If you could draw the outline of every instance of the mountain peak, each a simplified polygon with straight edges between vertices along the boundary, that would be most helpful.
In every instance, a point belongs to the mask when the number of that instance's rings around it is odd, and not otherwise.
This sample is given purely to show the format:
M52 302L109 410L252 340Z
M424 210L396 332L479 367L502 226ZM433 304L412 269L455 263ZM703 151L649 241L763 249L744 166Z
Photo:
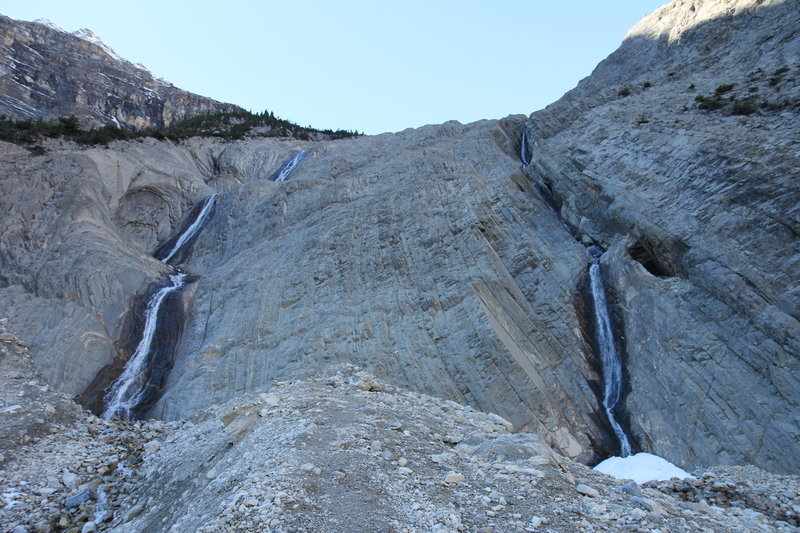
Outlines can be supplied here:
M15 119L49 119L74 115L86 126L115 125L138 129L166 127L175 122L201 114L240 111L238 107L178 89L168 82L155 76L142 65L131 63L118 54L91 30L84 28L70 33L48 20L40 19L35 22L16 21L7 17L0 17L0 31L4 36L3 53L0 57L0 113Z

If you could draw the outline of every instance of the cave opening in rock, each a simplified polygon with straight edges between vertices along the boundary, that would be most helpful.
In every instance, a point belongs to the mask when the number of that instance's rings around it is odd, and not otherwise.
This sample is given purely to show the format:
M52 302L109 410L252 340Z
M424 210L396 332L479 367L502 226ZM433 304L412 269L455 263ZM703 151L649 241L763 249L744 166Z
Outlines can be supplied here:
M627 249L631 258L640 264L652 275L661 278L671 277L675 274L660 262L650 248L638 241Z

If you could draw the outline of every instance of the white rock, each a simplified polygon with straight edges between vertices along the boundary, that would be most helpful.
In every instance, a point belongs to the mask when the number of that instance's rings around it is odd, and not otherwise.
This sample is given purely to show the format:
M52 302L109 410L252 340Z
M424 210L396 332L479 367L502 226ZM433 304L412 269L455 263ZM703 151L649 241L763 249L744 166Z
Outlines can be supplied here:
M513 424L504 418L494 413L488 413L488 419L493 422L502 426L508 431L513 431L514 427Z
M157 440L153 440L144 444L144 449L145 453L150 454L156 453L161 447L161 443Z
M576 491L584 495L592 497L597 497L600 495L597 490L585 484L578 484L576 487Z
M61 481L67 488L72 489L77 488L80 484L80 478L77 474L70 472L65 472L62 476Z
M278 394L274 393L261 393L259 396L260 401L266 406L272 408L277 407L281 405L282 398Z
M463 475L454 471L450 471L445 477L444 482L450 484L457 484L463 479Z

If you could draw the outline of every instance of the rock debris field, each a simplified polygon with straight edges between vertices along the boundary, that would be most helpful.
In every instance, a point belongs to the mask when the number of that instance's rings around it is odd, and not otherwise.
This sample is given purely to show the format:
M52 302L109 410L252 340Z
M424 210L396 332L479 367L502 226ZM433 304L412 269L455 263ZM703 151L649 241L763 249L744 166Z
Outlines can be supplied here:
M689 479L639 485L606 476L556 454L534 434L510 432L510 424L501 417L428 396L400 390L350 366L334 366L325 378L277 382L267 392L238 398L183 422L126 422L102 420L80 410L66 398L36 381L25 344L2 325L2 458L0 474L0 527L7 532L87 531L271 531L275 532L334 531L450 532L577 531L796 531L799 506L797 476L776 476L752 467L718 467Z

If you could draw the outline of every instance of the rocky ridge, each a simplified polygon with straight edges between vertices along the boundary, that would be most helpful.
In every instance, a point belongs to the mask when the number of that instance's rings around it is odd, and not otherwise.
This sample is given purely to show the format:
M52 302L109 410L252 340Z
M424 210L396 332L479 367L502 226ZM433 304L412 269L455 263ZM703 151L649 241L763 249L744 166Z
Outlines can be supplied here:
M44 23L19 21L0 15L0 113L15 119L51 119L75 115L84 126L116 125L139 129L148 128L158 129L198 114L240 111L238 106L222 103L178 89L168 82L156 78L141 65L135 65L119 57L88 29L70 33Z

